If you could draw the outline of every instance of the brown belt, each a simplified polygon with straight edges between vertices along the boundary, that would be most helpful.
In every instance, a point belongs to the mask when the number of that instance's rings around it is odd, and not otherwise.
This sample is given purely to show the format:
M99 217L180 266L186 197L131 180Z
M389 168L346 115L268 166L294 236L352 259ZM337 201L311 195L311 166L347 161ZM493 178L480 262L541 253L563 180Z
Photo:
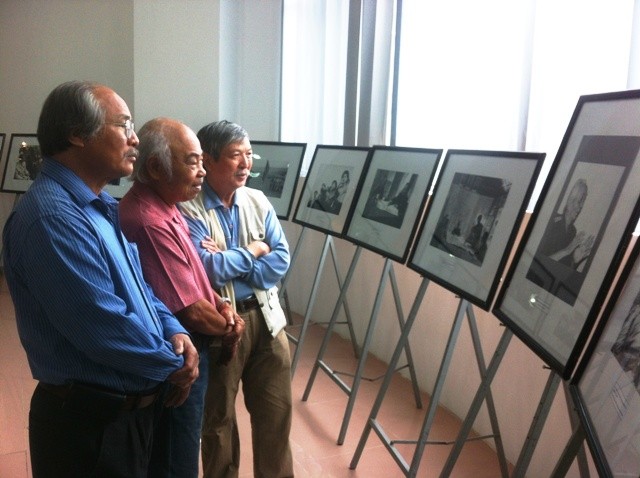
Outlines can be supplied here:
M120 410L124 411L128 411L145 408L153 404L160 394L160 390L158 389L151 392L143 392L140 394L131 394L127 395L104 391L97 388L84 385L77 386L71 385L56 385L39 382L39 386L43 389L64 400L69 399L74 394L81 394L82 397L91 395L100 397L100 395L111 398L120 402Z
M236 301L236 311L239 313L245 313L260 307L259 302L255 295L253 295L245 299Z

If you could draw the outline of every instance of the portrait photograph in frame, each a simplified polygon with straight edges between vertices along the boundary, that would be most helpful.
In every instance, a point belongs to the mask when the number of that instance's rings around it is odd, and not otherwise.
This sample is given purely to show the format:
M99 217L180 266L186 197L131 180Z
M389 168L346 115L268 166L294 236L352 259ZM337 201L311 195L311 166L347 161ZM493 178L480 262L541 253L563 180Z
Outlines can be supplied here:
M29 187L37 176L40 170L42 163L42 157L36 134L12 134L10 138L9 145L2 182L0 190L4 192L24 193Z
M535 208L498 296L493 313L554 370L566 380L570 377L605 297L637 221L640 192L640 125L640 90L581 96L579 100Z
M363 147L323 145L317 145L301 192L293 219L295 223L338 237L342 237L357 190L370 156L370 149Z
M306 143L294 143L259 141L252 141L253 163L251 174L246 184L249 187L261 190L268 198L274 207L278 218L282 220L288 220L290 214L306 148Z
M489 309L522 221L538 175L545 157L544 153L509 152L468 150L448 150L435 186L429 207L407 264L412 269L485 310Z
M434 149L429 149L374 146L371 152L371 158L361 184L360 190L356 192L356 201L346 228L345 238L355 243L400 263L404 263L424 209L435 173L443 151Z
M640 243L636 241L632 252L600 319L583 357L570 384L570 391L599 475L604 477L637 476L640 472L640 262L638 256Z

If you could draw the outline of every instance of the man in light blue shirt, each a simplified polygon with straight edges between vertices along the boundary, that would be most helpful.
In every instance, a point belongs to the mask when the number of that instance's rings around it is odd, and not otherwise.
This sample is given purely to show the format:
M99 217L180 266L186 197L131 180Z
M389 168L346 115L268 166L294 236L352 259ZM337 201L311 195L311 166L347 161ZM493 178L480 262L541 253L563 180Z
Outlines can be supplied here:
M239 125L224 120L201 128L198 134L203 153L203 163L207 173L201 192L193 200L180 204L189 225L190 232L212 286L220 290L222 296L229 297L235 310L245 320L245 329L235 357L225 366L210 366L202 435L202 453L205 478L231 478L239 476L240 447L235 409L235 400L241 381L246 406L251 416L253 455L253 473L256 478L281 478L294 476L289 437L292 415L291 382L291 363L288 340L284 331L286 319L279 302L276 286L288 269L290 261L288 244L273 207L262 192L245 186L252 164L252 150L247 132ZM220 351L211 347L211 364L217 361Z
M41 172L8 219L3 232L3 254L7 283L15 306L17 326L34 378L39 381L32 398L29 419L29 436L33 478L105 476L126 478L147 476L155 413L163 382L170 381L185 392L174 395L167 405L177 405L186 399L191 384L198 376L198 355L186 331L144 282L136 248L125 240L119 228L116 201L102 190L108 182L131 174L138 142L126 103L109 87L87 82L67 82L53 89L44 103L38 125L38 139L45 158Z

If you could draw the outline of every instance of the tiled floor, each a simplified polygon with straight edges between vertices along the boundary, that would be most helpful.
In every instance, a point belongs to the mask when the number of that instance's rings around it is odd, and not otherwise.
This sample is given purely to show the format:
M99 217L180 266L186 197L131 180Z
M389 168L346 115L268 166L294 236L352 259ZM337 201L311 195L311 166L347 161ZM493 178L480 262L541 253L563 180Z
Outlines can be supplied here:
M375 434L371 431L355 470L350 470L349 466L377 394L380 381L362 380L343 445L336 444L349 397L322 371L318 373L307 401L301 401L325 329L313 324L309 330L293 381L294 407L294 419L291 439L294 456L296 476L300 478L391 478L405 476ZM35 383L30 374L25 355L18 338L12 304L5 283L0 284L0 478L30 478L27 420L29 402ZM391 384L377 418L391 439L414 440L418 437L429 398L423 394L423 410L416 408L410 382L397 375ZM498 460L489 446L480 440L467 443L452 473L456 477L492 478L500 475ZM323 358L332 368L350 372L355 371L355 361L350 343L334 336ZM419 477L438 477L449 452L448 445L427 445L418 472ZM454 440L460 423L457 419L440 407L429 435L430 440ZM241 477L252 477L249 420L239 400L240 424L243 447L241 466ZM364 377L376 377L384 373L386 365L372 357L367 362ZM400 449L406 461L411 462L414 449L414 445L400 445Z

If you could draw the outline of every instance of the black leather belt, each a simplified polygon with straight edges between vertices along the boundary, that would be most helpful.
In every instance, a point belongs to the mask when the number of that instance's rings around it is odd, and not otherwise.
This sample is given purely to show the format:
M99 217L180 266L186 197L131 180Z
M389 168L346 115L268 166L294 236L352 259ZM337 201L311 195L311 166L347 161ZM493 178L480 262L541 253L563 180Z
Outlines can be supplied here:
M160 388L138 394L121 394L85 385L56 385L39 382L41 388L62 399L67 400L72 398L90 401L95 398L96 403L101 403L107 401L111 403L116 403L119 410L124 411L128 411L145 408L153 404L160 394Z
M260 307L259 302L255 295L253 295L245 299L236 301L236 311L239 313L245 313Z

